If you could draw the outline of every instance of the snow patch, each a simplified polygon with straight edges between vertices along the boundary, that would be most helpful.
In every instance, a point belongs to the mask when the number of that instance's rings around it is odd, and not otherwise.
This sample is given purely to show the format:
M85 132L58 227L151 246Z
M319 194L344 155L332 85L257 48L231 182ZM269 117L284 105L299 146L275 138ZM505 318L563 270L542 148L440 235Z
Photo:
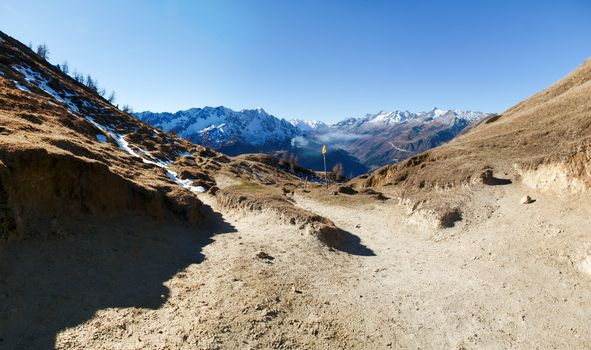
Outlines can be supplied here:
M96 137L99 142L103 143L107 142L107 137L105 135L101 134L97 134Z
M191 191L197 193L201 193L205 192L206 189L202 186L193 186L192 183L195 180L187 179L183 180L179 178L177 173L173 171L166 168L165 168L167 172L168 177L174 182Z
M125 135L118 134L109 127L104 126L98 123L91 117L88 116L84 118L104 133L108 133L116 142L120 148L132 156L141 159L143 163L155 165L165 170L170 180L190 191L196 193L202 193L207 190L202 186L193 186L192 184L193 180L189 179L183 180L179 178L177 173L168 168L172 161L163 161L152 155L147 151L135 145L130 145L125 139ZM139 152L150 159L147 159L139 155L135 150Z
M27 83L32 84L36 86L51 96L55 99L67 105L69 110L80 113L78 107L67 97L72 96L76 96L73 93L62 92L66 97L63 97L54 90L49 86L49 81L43 77L39 72L35 72L28 67L12 66L13 69L18 72L24 76Z
M182 151L184 152L177 152L177 156L192 156L192 153L191 153L187 151Z
M399 151L402 152L406 152L410 153L410 151L400 148L394 145L393 142L389 141L388 142L394 149Z
M26 87L22 85L16 81L14 81L16 87L21 90L26 92L30 92L30 90Z
M220 133L224 133L224 128L226 124L224 123L223 123L219 125L212 125L206 128L196 131L200 134L203 134L215 131Z

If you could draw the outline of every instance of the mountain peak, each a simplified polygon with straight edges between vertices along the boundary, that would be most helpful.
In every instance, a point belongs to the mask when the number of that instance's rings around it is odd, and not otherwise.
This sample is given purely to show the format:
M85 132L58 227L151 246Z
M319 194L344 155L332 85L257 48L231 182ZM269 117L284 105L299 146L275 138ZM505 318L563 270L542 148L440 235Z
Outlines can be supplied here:
M263 108L236 110L221 106L214 108L210 107L198 108L172 113L158 113L144 112L135 114L140 119L164 130L173 132L198 144L207 145L221 150L228 146L242 144L257 147L261 147L266 144L284 142L299 134L298 129L284 120L275 117L267 113ZM248 151L256 151L247 147Z
M265 108L257 107L259 108L250 109L246 108L239 111L240 112L242 113L255 112L262 115L270 115L263 109Z
M368 116L367 122L374 124L391 125L395 123L399 123L412 118L416 115L408 111L401 111L397 110L393 112L381 111L376 114Z
M292 119L288 122L300 130L300 131L305 132L323 130L321 129L329 128L327 124L321 121L315 120Z

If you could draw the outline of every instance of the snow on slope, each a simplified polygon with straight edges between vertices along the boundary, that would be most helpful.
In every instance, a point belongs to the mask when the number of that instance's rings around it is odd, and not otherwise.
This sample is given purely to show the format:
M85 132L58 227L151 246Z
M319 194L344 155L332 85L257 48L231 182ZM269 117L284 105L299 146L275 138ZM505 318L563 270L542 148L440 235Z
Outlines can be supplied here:
M99 124L90 116L86 116L85 119L105 134L107 134L112 138L113 138L119 147L133 157L140 158L143 163L155 165L165 170L169 179L184 188L195 193L202 193L207 190L201 186L192 186L194 179L186 179L184 180L179 177L177 173L169 169L169 167L172 162L159 159L137 145L132 145L125 139L125 135L119 134L113 130L113 128ZM98 140L104 139L106 142L106 137L103 135L97 135ZM146 158L137 153L138 151L148 158Z
M72 94L64 91L60 94L53 89L49 86L49 82L39 73L34 71L28 67L23 66L19 66L13 65L12 68L16 71L23 75L27 83L34 85L48 94L60 102L66 104L69 110L75 112L79 112L78 108L68 97L75 96ZM25 92L31 92L28 88L20 84L16 81L14 81L16 87Z
M169 169L170 161L164 161L155 157L137 145L132 145L125 139L125 135L118 134L112 127L99 124L92 116L87 115L83 117L103 133L96 135L97 141L102 143L107 142L107 134L116 142L119 147L133 157L140 158L143 163L152 164L164 169L170 180L190 191L197 193L205 192L205 188L201 186L192 186L193 180L189 179L184 180L179 178L177 173ZM70 98L76 95L66 90L60 91L59 93L49 86L49 81L40 73L35 71L29 67L18 65L12 65L12 69L19 73L23 76L26 83L42 90L56 100L66 105L69 112L75 115L82 115L81 111ZM16 87L21 90L27 92L31 92L31 90L17 81L14 81ZM85 107L92 107L91 103L87 101L82 101ZM146 158L136 152L143 154Z

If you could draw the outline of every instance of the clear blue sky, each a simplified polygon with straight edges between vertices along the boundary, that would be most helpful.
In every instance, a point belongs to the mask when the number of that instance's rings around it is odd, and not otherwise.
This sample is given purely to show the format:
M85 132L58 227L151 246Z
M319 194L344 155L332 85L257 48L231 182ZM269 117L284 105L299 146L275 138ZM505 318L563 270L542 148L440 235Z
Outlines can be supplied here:
M48 43L52 63L68 60L71 67L93 75L102 86L116 91L119 103L129 103L135 110L172 111L193 107L224 105L234 109L263 107L272 114L289 119L294 117L332 121L382 110L407 109L413 111L427 110L434 106L499 112L558 80L591 55L591 1L393 1L248 0L174 1L133 0L129 1L3 0L0 4L0 30L26 43Z

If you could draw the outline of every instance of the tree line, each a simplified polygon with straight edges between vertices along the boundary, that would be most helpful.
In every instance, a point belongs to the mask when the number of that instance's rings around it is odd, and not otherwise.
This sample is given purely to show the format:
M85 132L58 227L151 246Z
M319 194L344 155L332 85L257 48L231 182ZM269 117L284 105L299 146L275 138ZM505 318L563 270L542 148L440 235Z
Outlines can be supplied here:
M89 74L84 75L84 74L78 71L71 71L68 62L64 61L63 63L55 65L60 71L69 76L79 83L85 86L93 92L97 93L112 105L124 112L129 113L133 113L133 109L129 105L125 104L120 108L118 104L115 104L116 99L116 95L115 91L111 91L108 95L106 89L99 86L98 80L94 78ZM49 62L49 57L50 51L45 43L40 44L34 49L33 45L30 41L28 47L41 58Z

